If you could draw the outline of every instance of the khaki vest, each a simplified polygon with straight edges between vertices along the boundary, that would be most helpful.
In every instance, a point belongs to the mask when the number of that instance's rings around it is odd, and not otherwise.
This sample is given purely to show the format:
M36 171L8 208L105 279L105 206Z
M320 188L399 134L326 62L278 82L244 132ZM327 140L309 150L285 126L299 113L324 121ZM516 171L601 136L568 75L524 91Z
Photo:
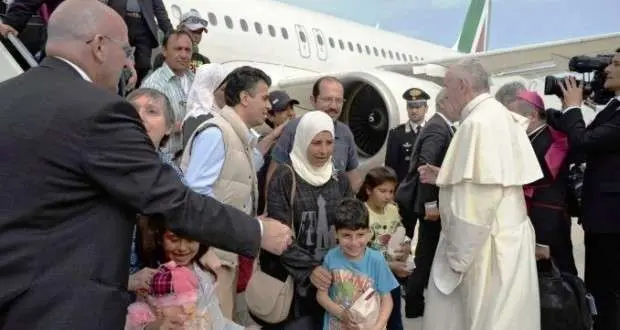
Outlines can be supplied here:
M255 167L253 161L253 150L255 146L249 139L249 131L245 124L232 108L227 106L218 113L213 113L212 117L199 124L190 137L184 150L181 161L181 171L186 171L189 161L193 141L197 134L210 127L216 127L221 130L225 147L225 157L223 166L218 178L213 187L213 194L218 201L235 207L249 215L256 215L258 192Z
M253 152L254 144L249 138L250 133L246 125L232 108L227 106L217 113L213 112L209 114L209 118L199 124L189 138L183 152L180 166L183 172L187 170L194 138L201 132L210 127L216 127L221 130L225 149L225 159L217 181L213 185L213 195L218 201L233 206L249 215L256 215L258 192L256 172L253 161ZM233 319L238 274L238 256L233 253L215 248L211 248L208 252L214 252L224 266L229 266L219 270L217 292L223 314L229 319ZM200 260L205 262L209 258L208 253Z

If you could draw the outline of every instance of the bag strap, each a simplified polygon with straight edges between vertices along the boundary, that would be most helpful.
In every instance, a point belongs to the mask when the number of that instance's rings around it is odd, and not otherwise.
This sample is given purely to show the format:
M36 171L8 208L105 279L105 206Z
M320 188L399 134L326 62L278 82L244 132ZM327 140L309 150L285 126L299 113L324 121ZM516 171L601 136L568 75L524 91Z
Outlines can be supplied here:
M291 172L291 181L292 179L291 186L290 197L289 201L291 217L290 215L290 224L294 239L296 236L296 234L294 222L294 201L296 193L296 175L294 170L290 165L286 164L284 164Z
M294 169L288 164L282 164L286 167L291 171L291 181L292 179L291 186L290 197L289 201L291 217L290 224L293 238L296 238L296 235L294 221L294 200L296 193L296 177ZM260 250L255 259L255 268L260 265L259 259L260 257ZM266 201L265 203L265 211L266 209Z

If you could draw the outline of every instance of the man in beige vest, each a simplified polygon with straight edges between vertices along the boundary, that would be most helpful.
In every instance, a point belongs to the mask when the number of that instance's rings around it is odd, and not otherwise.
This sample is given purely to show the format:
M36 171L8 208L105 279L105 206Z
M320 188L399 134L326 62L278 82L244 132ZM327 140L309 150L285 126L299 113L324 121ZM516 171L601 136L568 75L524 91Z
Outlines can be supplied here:
M246 66L234 70L229 76L225 90L226 105L221 112L208 114L206 120L199 124L189 138L182 157L181 163L188 185L194 190L202 194L211 196L224 203L234 206L252 216L257 215L257 203L258 197L256 169L262 167L263 155L255 148L257 137L249 128L262 124L270 107L268 91L272 79L261 70ZM252 260L221 250L214 250L223 265L218 271L218 291L223 313L241 325L249 325L253 323L248 312L243 293L252 270Z

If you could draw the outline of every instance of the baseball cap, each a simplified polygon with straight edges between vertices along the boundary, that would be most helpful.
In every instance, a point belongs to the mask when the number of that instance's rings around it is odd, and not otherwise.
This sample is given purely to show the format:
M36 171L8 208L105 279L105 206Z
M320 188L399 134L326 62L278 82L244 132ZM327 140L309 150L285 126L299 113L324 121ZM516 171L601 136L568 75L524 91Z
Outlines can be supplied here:
M289 104L299 104L299 101L290 98L290 96L284 91L274 91L269 94L269 97L273 113L274 112L280 112L284 110Z
M196 31L201 29L207 30L208 22L201 17L199 12L193 10L183 14L180 21L180 25L183 26L192 31Z

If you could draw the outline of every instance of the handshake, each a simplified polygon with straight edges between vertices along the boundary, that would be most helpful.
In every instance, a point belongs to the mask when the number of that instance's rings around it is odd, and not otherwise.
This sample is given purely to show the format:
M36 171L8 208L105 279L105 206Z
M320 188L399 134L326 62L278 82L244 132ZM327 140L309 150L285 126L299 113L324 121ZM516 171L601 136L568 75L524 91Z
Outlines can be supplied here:
M261 243L261 248L275 255L280 255L293 243L293 234L290 227L274 219L262 216L259 216L258 219L262 224L263 229Z

